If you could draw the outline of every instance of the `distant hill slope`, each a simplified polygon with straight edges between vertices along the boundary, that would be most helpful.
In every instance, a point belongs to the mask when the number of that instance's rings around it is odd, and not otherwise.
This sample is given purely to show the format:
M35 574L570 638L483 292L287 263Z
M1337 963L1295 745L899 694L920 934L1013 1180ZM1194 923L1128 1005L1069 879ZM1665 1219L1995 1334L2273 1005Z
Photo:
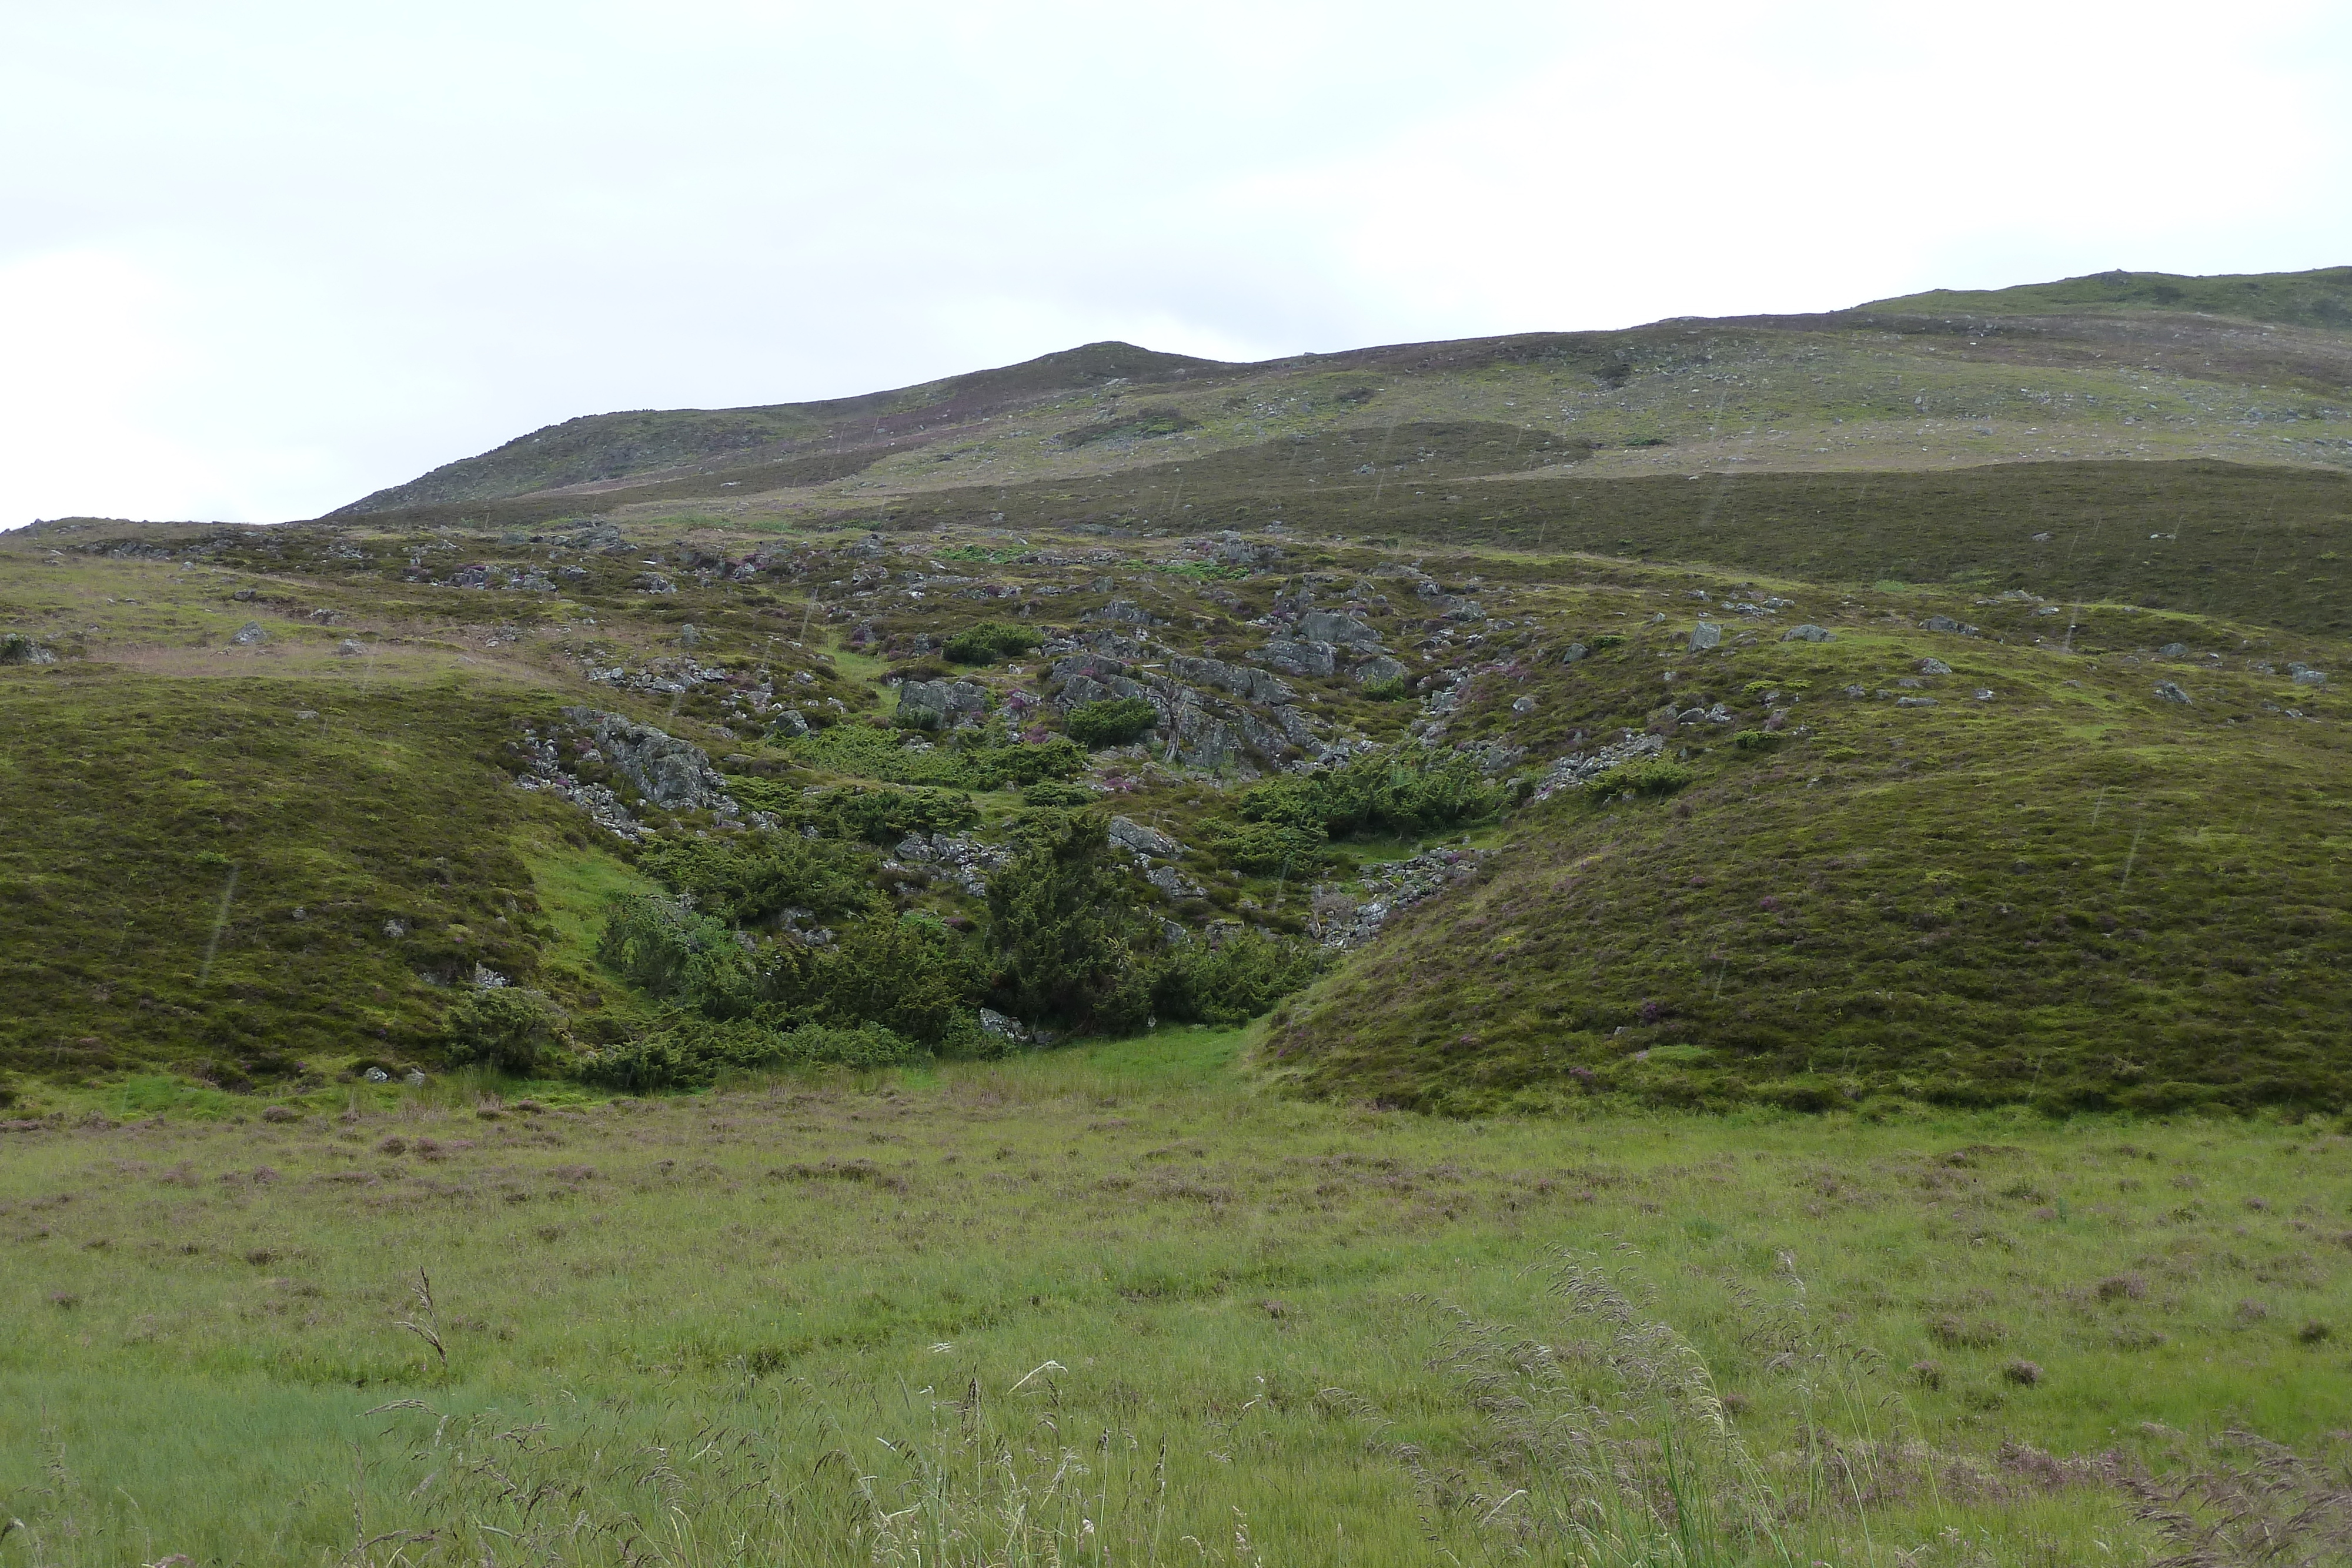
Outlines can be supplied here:
M1819 315L1670 320L1617 332L1532 332L1477 340L1387 345L1237 365L1101 342L1019 364L856 398L729 410L639 411L572 419L353 502L334 516L376 517L389 526L501 525L694 507L735 517L810 521L849 509L879 519L947 493L1049 484L1098 486L1179 464L1251 486L1261 497L1360 496L1375 515L1417 484L1784 471L1945 470L1997 464L2187 459L2352 470L2352 268L2271 277L2176 279L2155 274L2114 274L1979 294L1935 293Z
M1115 380L1145 384L1223 367L1220 363L1118 343L1101 341L1007 367L965 374L921 385L837 400L718 410L640 410L582 416L525 434L488 453L443 465L414 480L373 493L329 515L352 516L440 503L493 500L539 491L684 469L709 462L785 461L793 477L818 481L857 472L904 438L918 436L931 425L978 417L1059 392L1089 389Z
M2196 277L2120 269L2049 283L2016 286L1997 290L1935 290L1873 302L1859 308L1873 311L1926 312L1948 310L1989 314L2032 314L2116 309L2210 313L2250 320L2340 329L2352 329L2352 267L2337 267L2296 273Z

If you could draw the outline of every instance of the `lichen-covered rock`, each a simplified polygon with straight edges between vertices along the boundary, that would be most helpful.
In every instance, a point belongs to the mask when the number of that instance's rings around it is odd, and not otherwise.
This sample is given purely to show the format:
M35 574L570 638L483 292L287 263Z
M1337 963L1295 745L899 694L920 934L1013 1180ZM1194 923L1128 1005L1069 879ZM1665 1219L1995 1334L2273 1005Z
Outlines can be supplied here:
M1808 622L1792 627L1783 633L1780 642L1799 641L1812 643L1825 643L1834 640L1834 633L1817 624Z
M1329 676L1336 671L1336 649L1329 642L1277 639L1270 643L1255 656L1276 669L1298 676Z
M1690 635L1688 644L1690 651L1696 652L1712 649L1721 645L1723 627L1702 620L1696 626Z
M1144 855L1160 858L1171 858L1183 853L1183 846L1170 836L1122 816L1116 816L1111 819L1108 832L1110 841Z
M1377 644L1381 641L1381 633L1361 621L1342 613L1311 610L1300 617L1299 631L1301 640L1339 644Z
M904 681L898 688L898 710L901 722L929 728L952 727L977 722L986 713L986 689L971 681Z
M1171 654L1167 664L1171 675L1181 681L1214 686L1247 699L1271 706L1288 702L1294 695L1291 687L1266 671L1213 659Z
M1407 673L1407 667L1397 659L1381 654L1367 661L1356 667L1352 674L1359 683L1369 685L1402 679Z
M249 621L231 635L230 642L236 646L252 646L260 644L268 640L268 634L258 622Z
M566 708L564 716L585 727L593 727L593 742L598 752L649 802L670 810L733 806L706 753L690 743L621 716L583 708Z

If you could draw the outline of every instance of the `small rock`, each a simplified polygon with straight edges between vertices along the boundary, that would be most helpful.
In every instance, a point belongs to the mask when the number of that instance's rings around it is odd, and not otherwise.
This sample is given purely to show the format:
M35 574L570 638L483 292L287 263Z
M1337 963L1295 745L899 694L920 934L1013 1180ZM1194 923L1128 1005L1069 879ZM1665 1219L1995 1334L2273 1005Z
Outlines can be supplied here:
M1979 635L1979 628L1944 615L1931 615L1919 622L1923 630L1971 636Z
M1939 659L1929 657L1919 661L1917 667L1921 674L1927 675L1948 675L1953 673L1951 666Z
M702 639L698 628L691 623L684 623L678 629L677 639L679 645L686 648L693 648L698 646Z
M1866 688L1859 685L1850 685L1843 688L1843 695L1849 698L1859 699L1867 695Z
M1937 699L1932 697L1906 695L1896 698L1896 705L1901 707L1930 707L1937 706Z
M980 1026L984 1033L1017 1043L1027 1041L1030 1033L1020 1021L1009 1016L983 1007L979 1013Z
M1383 655L1367 661L1353 671L1354 678L1360 683L1367 685L1378 683L1397 680L1407 673L1406 666L1395 659Z
M362 1075L365 1081L372 1082L385 1082L390 1081L390 1074L381 1068L372 1067L365 1071Z
M1690 634L1688 645L1690 651L1696 652L1716 648L1721 644L1723 629L1715 623L1700 621Z
M1183 852L1182 846L1170 836L1121 816L1115 816L1108 826L1108 837L1112 842L1143 854L1159 858L1171 858Z
M2327 677L2325 672L2305 666L2291 666L2290 678L2293 684L2307 686L2319 686L2326 684Z
M1804 623L1790 628L1782 635L1781 642L1801 641L1813 643L1824 643L1834 640L1834 633L1818 624Z
M257 590L251 587L236 589L231 596L235 601L242 602L254 601L257 594Z
M2183 688L2169 680L2157 683L2154 688L2154 694L2160 700L2181 705L2193 705L2193 699Z
M425 1074L420 1070L411 1068L404 1076L404 1082L411 1087L423 1087L427 1082Z
M2190 656L2191 652L2188 645L2179 642L2173 642L2163 645L2158 651L2160 655L2167 658L2185 658Z
M1534 695L1522 695L1515 700L1511 706L1513 713L1525 714L1534 712L1538 705Z
M253 646L266 642L268 634L258 622L249 621L232 635L230 642L238 646Z
M389 938L398 939L406 936L409 928L405 921L396 918L385 920L383 926L383 935Z
M365 651L364 646L355 639L346 638L339 643L336 652L339 656L356 656L363 654Z
M2042 543L2050 542L2053 537L2052 533L2046 532L2038 532L2029 537L2032 542Z
M1559 662L1563 664L1572 664L1580 661L1588 655L1589 650L1585 644L1580 642L1570 643L1563 653Z
M809 728L804 716L795 709L786 708L779 712L770 725L771 737L790 739L808 735Z

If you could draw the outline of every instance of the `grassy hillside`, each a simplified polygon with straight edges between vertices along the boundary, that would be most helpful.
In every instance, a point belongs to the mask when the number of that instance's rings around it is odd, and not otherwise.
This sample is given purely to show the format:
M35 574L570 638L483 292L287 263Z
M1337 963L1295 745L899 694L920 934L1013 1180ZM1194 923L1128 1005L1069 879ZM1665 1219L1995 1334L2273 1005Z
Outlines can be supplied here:
M1578 478L1689 472L1921 470L2012 462L2213 459L2264 465L2352 466L2352 346L2339 270L2266 277L2179 280L2114 275L1977 296L1932 295L1817 316L1672 320L1619 332L1533 333L1223 365L1110 343L862 399L737 410L646 412L574 419L344 507L408 526L536 522L585 511L675 510L688 497L743 517L814 520L844 503L888 507L950 489L1108 482L1181 459L1296 484L1294 455L1402 482L1540 473Z
M1990 290L1937 290L1873 302L1863 309L1922 313L1948 311L2005 315L2114 309L2208 313L2243 319L2345 330L2352 328L2352 267L2337 267L2291 274L2189 276L2116 270L2054 282Z

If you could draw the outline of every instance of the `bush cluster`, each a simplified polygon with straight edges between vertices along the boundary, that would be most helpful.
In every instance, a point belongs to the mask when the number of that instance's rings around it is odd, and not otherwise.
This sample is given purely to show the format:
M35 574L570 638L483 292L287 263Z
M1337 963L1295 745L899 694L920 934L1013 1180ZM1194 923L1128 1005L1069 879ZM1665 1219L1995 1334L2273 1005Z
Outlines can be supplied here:
M1158 712L1150 702L1139 697L1125 697L1084 704L1070 710L1065 720L1065 731L1070 739L1091 749L1133 743L1158 724Z
M990 1005L1035 1023L1082 1032L1131 1031L1151 1018L1227 1024L1255 1016L1316 975L1324 956L1312 946L1249 933L1216 947L1171 937L1147 904L1152 894L1112 847L1100 812L1038 810L1025 820L1022 850L989 881L987 928L976 936L959 935L928 915L888 916L847 877L847 849L817 845L802 853L771 835L655 851L645 862L674 893L615 897L609 906L597 956L629 983L676 1010L671 1027L635 1045L597 1054L584 1069L603 1083L635 1089L702 1082L718 1071L825 1060L870 1066L914 1053L983 1055L1003 1046L978 1028L977 1009ZM842 919L831 942L760 941L730 919L794 904L804 888L814 899L830 889Z
M1043 638L1033 629L998 621L984 621L952 636L943 648L949 661L967 665L984 665L1038 648Z

